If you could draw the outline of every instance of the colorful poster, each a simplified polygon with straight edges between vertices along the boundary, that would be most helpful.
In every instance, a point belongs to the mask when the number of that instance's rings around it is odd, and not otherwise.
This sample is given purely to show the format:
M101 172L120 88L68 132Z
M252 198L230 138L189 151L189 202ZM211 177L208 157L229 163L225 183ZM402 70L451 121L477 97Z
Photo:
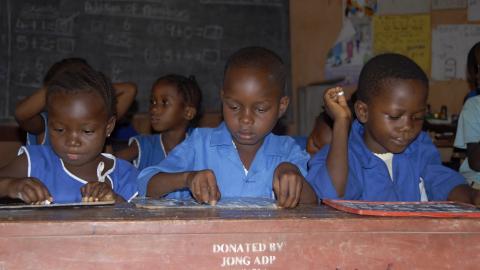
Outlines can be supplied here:
M342 28L333 47L330 50L327 57L327 61L325 69L325 79L344 78L343 85L356 84L361 69L364 63L370 59L372 55L371 20L376 11L377 5L377 0L347 0L344 4L345 15Z
M375 55L388 52L400 53L413 59L425 72L429 73L430 67L431 43L431 36L430 15L425 14L421 15L403 15L381 16L374 16L373 21L373 51Z

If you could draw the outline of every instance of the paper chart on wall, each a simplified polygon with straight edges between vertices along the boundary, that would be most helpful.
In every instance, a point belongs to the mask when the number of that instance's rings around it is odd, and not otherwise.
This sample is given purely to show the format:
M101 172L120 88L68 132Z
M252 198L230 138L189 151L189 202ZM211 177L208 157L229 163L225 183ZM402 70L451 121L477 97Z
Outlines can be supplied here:
M459 9L466 8L467 6L467 0L432 0L431 6L432 4L432 10L436 10L455 9Z
M375 16L373 19L373 50L375 54L390 52L402 54L412 59L427 73L430 69L430 48L431 38L430 15L425 14L421 15L405 15Z
M400 1L396 0L382 0L378 2L378 15L407 14L430 13L430 0L404 0Z
M476 21L480 20L480 0L470 0L468 1L468 5L467 16L469 21Z
M462 25L441 25L435 28L432 33L432 79L437 80L464 79L466 78L466 66L467 54L473 45L480 40L480 25L475 25L466 24Z

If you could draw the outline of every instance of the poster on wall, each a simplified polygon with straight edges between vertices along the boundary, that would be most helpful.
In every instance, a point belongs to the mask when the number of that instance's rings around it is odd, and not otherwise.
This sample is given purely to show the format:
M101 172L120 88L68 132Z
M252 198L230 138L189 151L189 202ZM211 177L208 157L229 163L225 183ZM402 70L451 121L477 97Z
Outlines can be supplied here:
M479 21L480 19L480 0L468 0L468 5L467 16L469 21Z
M430 4L431 6L430 0L404 0L400 1L396 0L378 0L378 8L377 15L391 15L407 14L430 13Z
M480 25L468 24L462 25L441 25L435 28L432 33L432 79L437 80L466 79L466 65L468 52L475 43L480 41Z
M430 15L425 14L419 15L401 15L375 16L373 19L373 51L375 55L383 53L392 52L402 54L409 57L417 63L427 74L430 70L431 40L431 36Z
M377 0L348 0L344 2L344 14L343 25L338 37L334 45L330 50L328 54L325 70L325 79L344 78L343 85L357 84L358 76L363 65L372 55L371 20L377 9Z
M432 0L432 10L436 10L455 9L459 9L466 8L467 6L467 0Z

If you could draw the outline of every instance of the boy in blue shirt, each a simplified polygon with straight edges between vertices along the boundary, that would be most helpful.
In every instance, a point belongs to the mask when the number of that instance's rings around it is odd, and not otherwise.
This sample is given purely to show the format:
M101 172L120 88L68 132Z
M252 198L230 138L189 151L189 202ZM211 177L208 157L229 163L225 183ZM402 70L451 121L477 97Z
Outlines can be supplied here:
M480 200L478 192L469 187L461 175L441 164L440 156L427 133L421 131L427 106L428 88L428 78L418 65L408 58L397 54L384 54L372 58L362 69L358 83L357 98L354 108L357 119L350 126L351 114L344 97L340 94L341 89L329 89L324 96L326 107L334 122L332 142L317 153L310 162L310 170L307 178L320 198L377 201L429 201L448 200L479 204Z
M139 176L139 184L140 194L152 197L159 197L187 187L197 201L214 205L221 197L265 197L270 198L275 195L279 206L289 208L295 207L299 202L306 203L316 202L315 194L303 177L306 173L306 167L309 156L290 137L273 135L271 131L279 118L283 115L289 105L289 98L283 95L286 77L286 69L281 59L274 53L264 48L250 47L239 50L230 57L225 68L223 87L221 93L224 121L216 128L205 128L197 129L183 142L179 145L158 165L144 169Z

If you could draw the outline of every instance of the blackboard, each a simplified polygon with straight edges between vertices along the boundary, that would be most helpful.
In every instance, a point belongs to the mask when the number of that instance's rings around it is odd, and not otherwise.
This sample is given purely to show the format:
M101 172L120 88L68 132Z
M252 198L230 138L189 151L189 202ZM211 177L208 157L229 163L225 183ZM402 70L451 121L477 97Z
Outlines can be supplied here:
M338 200L325 199L321 202L339 210L360 215L383 216L400 216L423 217L453 218L457 217L480 218L480 209L472 205L464 203L448 201L411 202L392 202L370 201Z
M140 89L137 98L140 111L147 111L151 86L155 79L168 73L177 73L185 75L195 75L204 95L204 108L208 111L220 111L219 93L225 62L229 55L241 47L250 46L264 46L276 52L289 64L289 41L288 0L79 0L2 0L0 4L0 42L0 118L11 118L17 101L25 96L29 95L40 86L44 75L52 64L66 57L83 57L94 67L110 76L114 82L123 81L134 81Z

